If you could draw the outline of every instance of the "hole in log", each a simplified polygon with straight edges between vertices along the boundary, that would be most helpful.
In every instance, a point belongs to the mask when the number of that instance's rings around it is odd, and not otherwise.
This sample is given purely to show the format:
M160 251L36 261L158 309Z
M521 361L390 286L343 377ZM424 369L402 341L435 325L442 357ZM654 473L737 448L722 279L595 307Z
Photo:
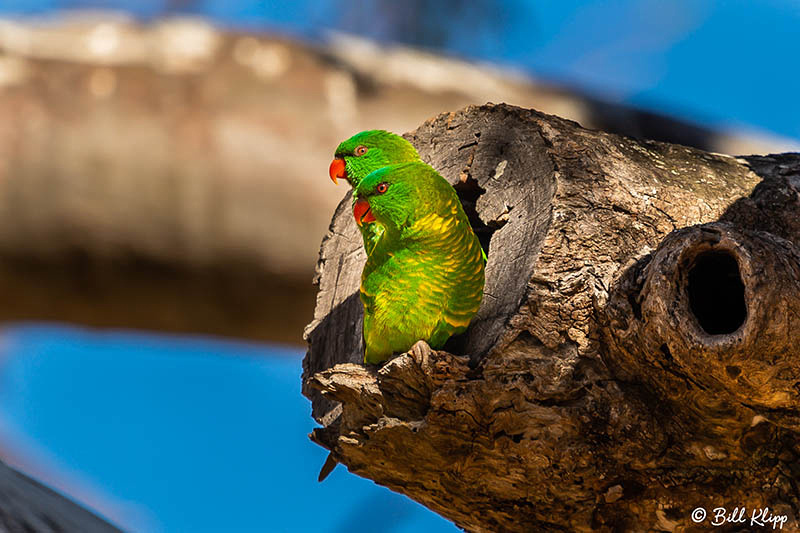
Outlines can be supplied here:
M741 368L737 366L733 365L727 365L726 367L726 371L729 376L733 379L736 379L741 373Z
M470 223L484 251L488 257L489 250L489 246L492 234L498 228L494 228L487 225L480 219L476 209L476 205L478 198L487 191L480 186L475 178L469 177L465 180L461 181L454 185L455 189Z
M710 335L719 335L733 333L743 325L747 316L747 310L744 294L744 288L736 258L728 251L708 251L698 254L688 272L688 297L691 310L703 330Z
M673 358L670 350L667 344L663 344L660 346L660 350L667 360L672 361L673 361Z

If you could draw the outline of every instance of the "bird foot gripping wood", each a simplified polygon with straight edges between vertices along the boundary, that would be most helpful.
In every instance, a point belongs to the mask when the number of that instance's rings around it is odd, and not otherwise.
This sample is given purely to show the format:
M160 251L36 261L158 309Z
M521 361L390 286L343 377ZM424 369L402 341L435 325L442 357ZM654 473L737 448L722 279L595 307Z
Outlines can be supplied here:
M350 363L344 363L315 374L308 383L328 398L342 403L341 422L347 422L346 427L353 427L376 420L384 415L411 420L421 419L428 410L432 392L448 380L457 378L469 372L468 357L457 356L443 351L433 351L425 341L418 341L409 351L388 361L378 369Z
M416 361L422 365L426 365L429 361L432 351L429 345L424 341L420 340L412 346L411 350L408 353L413 356Z
M340 419L345 419L351 424L364 423L385 413L390 413L398 416L409 415L413 418L420 418L424 416L429 404L432 375L427 374L437 367L430 361L435 355L426 341L418 341L408 352L389 361L376 372L368 367L347 363L338 365L328 370L315 374L312 378L312 385L325 395L342 402ZM317 481L324 481L340 461L332 449L320 471ZM325 442L330 440L329 435L322 436L322 432L328 428L318 428L311 435L311 439L330 448ZM447 358L439 358L440 363Z
M308 383L328 398L341 403L341 411L337 419L324 428L317 428L311 435L311 439L329 449L337 461L347 462L338 451L342 443L353 445L369 433L397 424L417 424L423 421L431 405L431 398L435 391L449 381L463 378L469 370L468 357L458 356L442 351L433 351L425 341L419 341L407 352L390 360L378 369L350 363L340 364L312 376Z

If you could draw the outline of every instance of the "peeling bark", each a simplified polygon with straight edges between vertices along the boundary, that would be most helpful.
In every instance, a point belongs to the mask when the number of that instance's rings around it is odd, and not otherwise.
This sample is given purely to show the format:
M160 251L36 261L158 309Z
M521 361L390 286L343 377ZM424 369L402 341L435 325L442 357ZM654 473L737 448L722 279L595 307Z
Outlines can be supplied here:
M735 158L675 145L635 140L585 129L563 119L505 105L486 105L436 117L408 135L423 157L457 188L477 233L489 248L484 301L464 340L447 351L431 351L423 342L378 369L362 366L361 309L357 291L364 255L346 198L341 202L320 251L316 316L305 332L311 346L304 362L304 391L312 400L314 417L323 425L311 435L351 471L415 499L470 531L706 531L711 522L694 523L690 516L695 507L764 508L788 518L783 530L797 531L800 463L799 427L800 235L800 159L795 155ZM719 531L743 530L742 524L728 524Z

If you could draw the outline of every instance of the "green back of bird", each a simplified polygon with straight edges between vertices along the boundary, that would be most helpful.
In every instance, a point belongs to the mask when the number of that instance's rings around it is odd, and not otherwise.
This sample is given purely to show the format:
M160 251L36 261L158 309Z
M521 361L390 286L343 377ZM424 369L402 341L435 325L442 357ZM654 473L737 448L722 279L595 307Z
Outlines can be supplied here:
M480 306L484 283L484 254L452 186L428 165L420 162L390 166L374 172L359 185L357 196L368 200L377 221L384 229L367 261L362 274L361 297L365 310L364 322L365 362L372 363L382 362L396 353L407 351L418 340L425 340L435 349L441 348L450 336L464 332ZM387 194L378 195L372 190L378 183L389 183ZM394 188L397 193L389 197Z

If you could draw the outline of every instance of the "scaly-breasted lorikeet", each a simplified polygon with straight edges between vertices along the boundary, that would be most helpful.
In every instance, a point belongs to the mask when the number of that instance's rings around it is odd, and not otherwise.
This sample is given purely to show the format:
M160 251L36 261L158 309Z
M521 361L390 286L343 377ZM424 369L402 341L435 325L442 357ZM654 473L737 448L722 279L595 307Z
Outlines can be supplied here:
M484 255L478 239L472 229L458 197L452 186L432 168L423 162L412 162L384 167L371 173L359 183L355 192L354 215L358 226L380 225L383 230L369 256L362 273L360 294L364 309L363 333L366 347L365 362L376 364L386 360L394 354L407 351L419 340L426 340L433 349L440 349L451 336L464 332L480 306L484 284Z
M336 183L338 179L346 179L354 190L367 175L376 170L389 165L420 160L419 154L413 146L401 136L382 130L367 130L359 133L341 143L335 151L335 157L330 166L329 173L332 180ZM365 249L368 256L377 241L383 228L378 225L363 225L360 229L364 242Z

